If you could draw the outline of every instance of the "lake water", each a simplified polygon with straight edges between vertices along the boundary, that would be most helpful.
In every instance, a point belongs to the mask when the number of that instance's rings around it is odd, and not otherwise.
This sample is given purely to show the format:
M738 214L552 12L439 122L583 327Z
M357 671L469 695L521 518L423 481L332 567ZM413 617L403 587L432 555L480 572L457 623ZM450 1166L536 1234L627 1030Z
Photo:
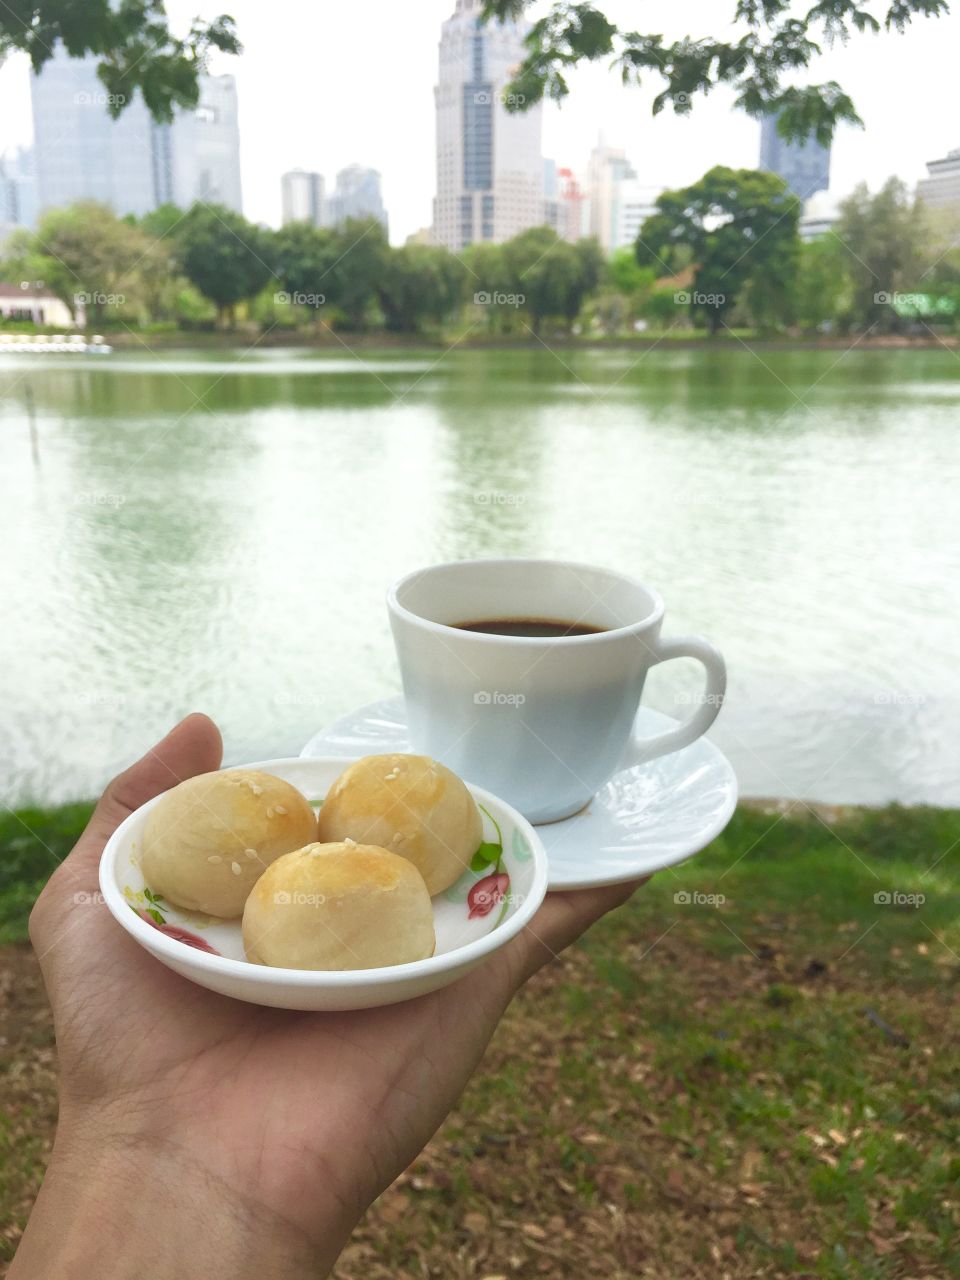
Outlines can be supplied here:
M735 764L745 794L848 802L960 802L960 538L960 359L945 351L552 350L536 349L330 355L274 350L246 354L0 358L1 789L7 802L86 797L190 709L204 708L222 724L229 761L295 754L314 730L353 707L399 689L382 594L394 576L431 561L487 555L557 555L607 565L647 579L667 598L666 632L702 631L725 652L731 672L729 698L713 735ZM677 661L652 673L645 696L650 705L680 715L699 684L696 665ZM38 460L32 455L26 397L35 405Z

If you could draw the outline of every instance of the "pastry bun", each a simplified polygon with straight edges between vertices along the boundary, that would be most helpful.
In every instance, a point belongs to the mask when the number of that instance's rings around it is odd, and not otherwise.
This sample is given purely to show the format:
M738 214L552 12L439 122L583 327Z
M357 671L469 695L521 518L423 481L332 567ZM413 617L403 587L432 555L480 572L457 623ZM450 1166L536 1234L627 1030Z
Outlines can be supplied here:
M140 863L147 886L174 905L228 919L241 916L248 893L265 869L277 858L316 839L316 815L305 797L292 785L272 775L247 768L206 773L184 781L166 793L149 813L143 835Z
M320 841L352 840L381 846L408 859L420 871L431 897L446 890L465 872L482 840L482 820L476 804L464 783L450 770L426 756L395 753L363 757L345 770L333 784L320 810L318 828Z
M275 860L260 877L249 896L243 915L243 938L247 960L276 967L313 970L367 969L425 959L434 953L435 939L432 906L422 876L408 860L376 846L341 842L312 844Z

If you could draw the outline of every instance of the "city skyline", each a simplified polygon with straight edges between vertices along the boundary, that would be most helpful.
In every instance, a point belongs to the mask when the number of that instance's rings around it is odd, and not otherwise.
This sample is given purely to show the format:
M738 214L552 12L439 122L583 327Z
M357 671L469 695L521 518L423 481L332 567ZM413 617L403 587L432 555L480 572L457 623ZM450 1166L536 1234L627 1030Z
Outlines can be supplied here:
M296 222L306 222L318 228L339 226L349 219L376 218L387 231L389 225L388 216L382 197L379 171L357 164L350 164L336 173L334 185L328 190L324 174L315 171L296 168L281 175L281 226Z
M801 140L787 140L778 133L778 116L771 115L764 118L761 125L759 156L759 168L775 174L783 179L792 193L805 202L817 194L828 191L830 183L831 147L820 145L814 136Z
M944 156L931 159L927 164L928 176L918 184L918 193L929 206L934 207L960 203L960 148L954 148Z
M281 225L285 226L297 222L306 222L315 227L323 226L325 191L325 176L318 172L297 168L281 174Z
M527 24L514 22L479 24L481 0L456 0L455 10L442 25L435 92L436 112L436 173L432 223L434 241L456 252L477 241L502 242L530 227L546 223L541 105L537 103L521 114L508 110L507 93L511 73L522 57Z
M176 109L171 123L155 122L138 95L115 120L109 113L110 97L97 75L95 57L73 58L60 46L38 74L29 77L33 140L29 160L33 214L89 199L107 205L119 215L143 215L166 203L185 207L200 199L242 212L236 78L228 73L201 76L199 104L193 110Z
M239 94L245 215L255 220L280 225L281 173L299 167L331 174L356 161L380 171L395 244L429 223L434 192L434 88L440 25L454 13L454 0L426 0L414 10L361 0L348 11L316 13L310 5L289 0L283 26L248 0L226 6L236 18L247 51L239 58L216 57L210 71L235 75ZM865 117L867 132L842 127L834 143L832 196L839 199L864 179L874 188L893 173L913 184L926 176L927 163L956 149L960 136L952 108L950 52L960 32L960 14L918 23L903 36L862 37L814 62L806 76L810 82L838 78ZM695 180L714 163L756 167L760 123L731 110L732 95L723 89L696 103L690 117L674 117L669 111L652 120L648 110L655 88L625 89L604 65L577 68L570 77L572 95L561 109L550 102L543 107L543 153L582 178L600 133L606 145L623 149L645 188L678 187ZM28 63L15 54L0 69L0 152L31 142ZM715 3L697 0L680 5L651 0L643 12L647 27L670 34L720 32ZM185 28L197 8L208 17L223 6L168 0L172 22ZM357 46L358 32L374 32L363 45L363 80L341 50ZM613 18L637 24L633 5L612 0L605 6ZM379 110L362 97L367 83L376 85ZM292 22L303 28L296 42L289 37Z

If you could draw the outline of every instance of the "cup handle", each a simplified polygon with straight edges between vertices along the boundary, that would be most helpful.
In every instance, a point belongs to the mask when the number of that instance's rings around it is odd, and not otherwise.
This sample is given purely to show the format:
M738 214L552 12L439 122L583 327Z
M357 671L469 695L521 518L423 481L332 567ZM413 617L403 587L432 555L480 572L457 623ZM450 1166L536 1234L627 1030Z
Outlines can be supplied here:
M718 650L705 638L697 636L683 636L667 639L660 638L656 643L653 665L679 657L693 657L705 667L706 685L702 701L693 714L676 727L649 738L632 737L625 750L620 768L642 764L690 745L710 728L719 713L725 694L727 677L724 659Z

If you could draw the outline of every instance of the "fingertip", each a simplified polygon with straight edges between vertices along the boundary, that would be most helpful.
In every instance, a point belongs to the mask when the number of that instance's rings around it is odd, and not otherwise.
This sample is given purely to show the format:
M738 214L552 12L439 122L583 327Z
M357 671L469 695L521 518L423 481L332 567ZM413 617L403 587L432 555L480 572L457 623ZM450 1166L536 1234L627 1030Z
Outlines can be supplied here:
M168 734L167 738L183 733L195 741L197 745L210 751L217 758L217 768L222 759L223 749L222 735L216 722L204 712L194 711L183 718Z
M219 769L222 758L222 739L218 727L210 717L200 712L194 712L185 717L135 763L118 775L108 784L77 846L64 861L63 868L74 887L84 884L96 885L97 864L104 844L120 822L143 804L188 778ZM53 879L63 874L58 870Z
M113 779L106 789L93 819L104 818L112 824L148 800L188 778L218 769L222 759L222 737L215 722L204 713L194 712L180 721L162 739L134 764Z

